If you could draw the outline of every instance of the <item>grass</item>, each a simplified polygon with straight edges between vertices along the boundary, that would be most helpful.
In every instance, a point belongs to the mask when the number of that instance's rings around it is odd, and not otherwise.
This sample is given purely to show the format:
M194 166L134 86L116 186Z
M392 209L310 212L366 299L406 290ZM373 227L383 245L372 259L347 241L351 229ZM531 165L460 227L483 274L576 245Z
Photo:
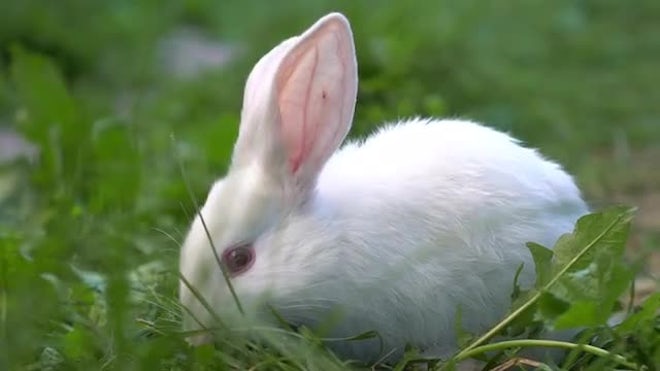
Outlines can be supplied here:
M265 1L235 4L217 1L117 1L94 5L72 0L51 4L29 0L6 2L0 15L1 76L0 83L0 125L17 131L39 149L38 157L0 163L0 369L249 369L333 369L350 367L319 347L319 339L309 332L283 336L277 331L265 337L266 347L238 334L227 334L220 347L187 348L178 330L180 311L176 302L178 248L194 210L176 161L182 160L194 195L201 200L212 181L224 172L236 133L244 78L256 59L282 38L297 34L327 10L340 9L352 20L360 66L360 87L357 114L351 136L364 136L382 122L412 115L460 116L473 118L514 134L568 167L596 209L621 201L638 207L627 249L628 260L640 276L654 283L658 276L660 185L656 163L660 148L660 75L656 72L660 61L660 5L654 0L638 0L633 4L612 0L534 2L518 0L495 6L476 1L340 2L298 0L275 6ZM660 339L652 309L658 307L656 294L616 331L595 324L583 335L596 347L624 356L629 362L657 367ZM160 45L183 25L235 49L235 57L229 64L184 77L170 71ZM576 370L612 366L601 358L575 354L571 363ZM397 367L420 358L412 350ZM574 306L580 299L563 298Z

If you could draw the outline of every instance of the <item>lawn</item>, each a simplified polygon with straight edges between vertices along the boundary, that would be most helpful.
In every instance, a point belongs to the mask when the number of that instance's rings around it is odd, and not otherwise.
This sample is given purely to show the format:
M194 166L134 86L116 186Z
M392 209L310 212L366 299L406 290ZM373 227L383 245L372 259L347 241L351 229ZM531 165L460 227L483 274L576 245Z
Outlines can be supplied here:
M121 369L280 369L349 367L319 349L283 341L279 348L255 346L219 352L210 347L188 348L178 332L181 311L176 302L178 250L195 209L187 188L202 201L211 183L225 171L237 131L244 80L257 59L280 41L301 32L326 11L340 10L351 20L358 54L360 83L355 121L350 137L363 137L383 123L414 115L471 118L508 132L565 166L575 177L594 211L618 204L636 207L624 264L636 273L634 305L652 296L657 311L660 264L660 2L653 0L514 1L488 4L481 1L350 1L230 2L206 0L162 1L6 0L1 7L0 22L0 369ZM654 369L660 364L660 329L649 303L646 317L598 344ZM583 357L574 368L606 367Z

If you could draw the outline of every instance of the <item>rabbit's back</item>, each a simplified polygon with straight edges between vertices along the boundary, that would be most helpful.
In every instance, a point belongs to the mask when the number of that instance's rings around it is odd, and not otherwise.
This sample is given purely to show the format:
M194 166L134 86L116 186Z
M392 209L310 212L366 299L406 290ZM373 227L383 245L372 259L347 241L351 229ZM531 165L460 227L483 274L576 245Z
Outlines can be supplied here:
M319 177L317 190L324 206L346 215L379 212L381 208L398 207L409 204L417 212L436 207L443 209L430 216L455 222L462 217L499 210L508 215L515 210L524 213L519 216L525 219L543 214L575 216L586 212L586 206L574 181L559 165L544 158L535 150L521 146L517 140L503 133L469 121L415 119L384 127L363 141L348 143L331 157Z

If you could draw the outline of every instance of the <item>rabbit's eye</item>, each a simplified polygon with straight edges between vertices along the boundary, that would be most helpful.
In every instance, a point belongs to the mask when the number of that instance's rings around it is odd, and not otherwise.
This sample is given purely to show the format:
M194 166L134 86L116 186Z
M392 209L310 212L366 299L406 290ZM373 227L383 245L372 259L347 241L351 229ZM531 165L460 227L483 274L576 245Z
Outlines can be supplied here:
M244 272L249 269L254 261L255 255L253 247L250 245L239 245L241 246L232 247L224 251L222 257L223 263L231 275L234 276Z

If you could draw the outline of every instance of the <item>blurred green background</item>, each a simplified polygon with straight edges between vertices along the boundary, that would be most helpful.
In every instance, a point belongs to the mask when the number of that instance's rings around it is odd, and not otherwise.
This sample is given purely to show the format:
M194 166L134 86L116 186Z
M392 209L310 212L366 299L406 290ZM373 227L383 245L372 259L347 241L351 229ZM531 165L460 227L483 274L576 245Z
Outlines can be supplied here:
M126 294L132 288L145 293L156 290L173 299L177 253L193 208L179 163L197 198L202 200L211 182L223 173L236 135L244 80L256 60L281 40L299 33L328 11L343 11L352 22L359 62L360 88L352 136L365 136L383 122L416 115L469 117L513 134L562 164L574 175L594 208L620 202L639 206L630 250L633 262L646 255L645 275L660 272L657 250L660 242L660 3L656 0L516 0L504 2L463 1L273 1L167 0L61 1L7 0L0 5L0 187L0 287L3 299L0 365L74 362L91 367L107 361L119 367L129 339L145 330L135 324L135 317L161 321L174 329L177 321L159 306ZM153 357L180 343L132 346L148 368ZM103 350L111 347L116 357L109 360ZM655 290L653 278L645 289Z

